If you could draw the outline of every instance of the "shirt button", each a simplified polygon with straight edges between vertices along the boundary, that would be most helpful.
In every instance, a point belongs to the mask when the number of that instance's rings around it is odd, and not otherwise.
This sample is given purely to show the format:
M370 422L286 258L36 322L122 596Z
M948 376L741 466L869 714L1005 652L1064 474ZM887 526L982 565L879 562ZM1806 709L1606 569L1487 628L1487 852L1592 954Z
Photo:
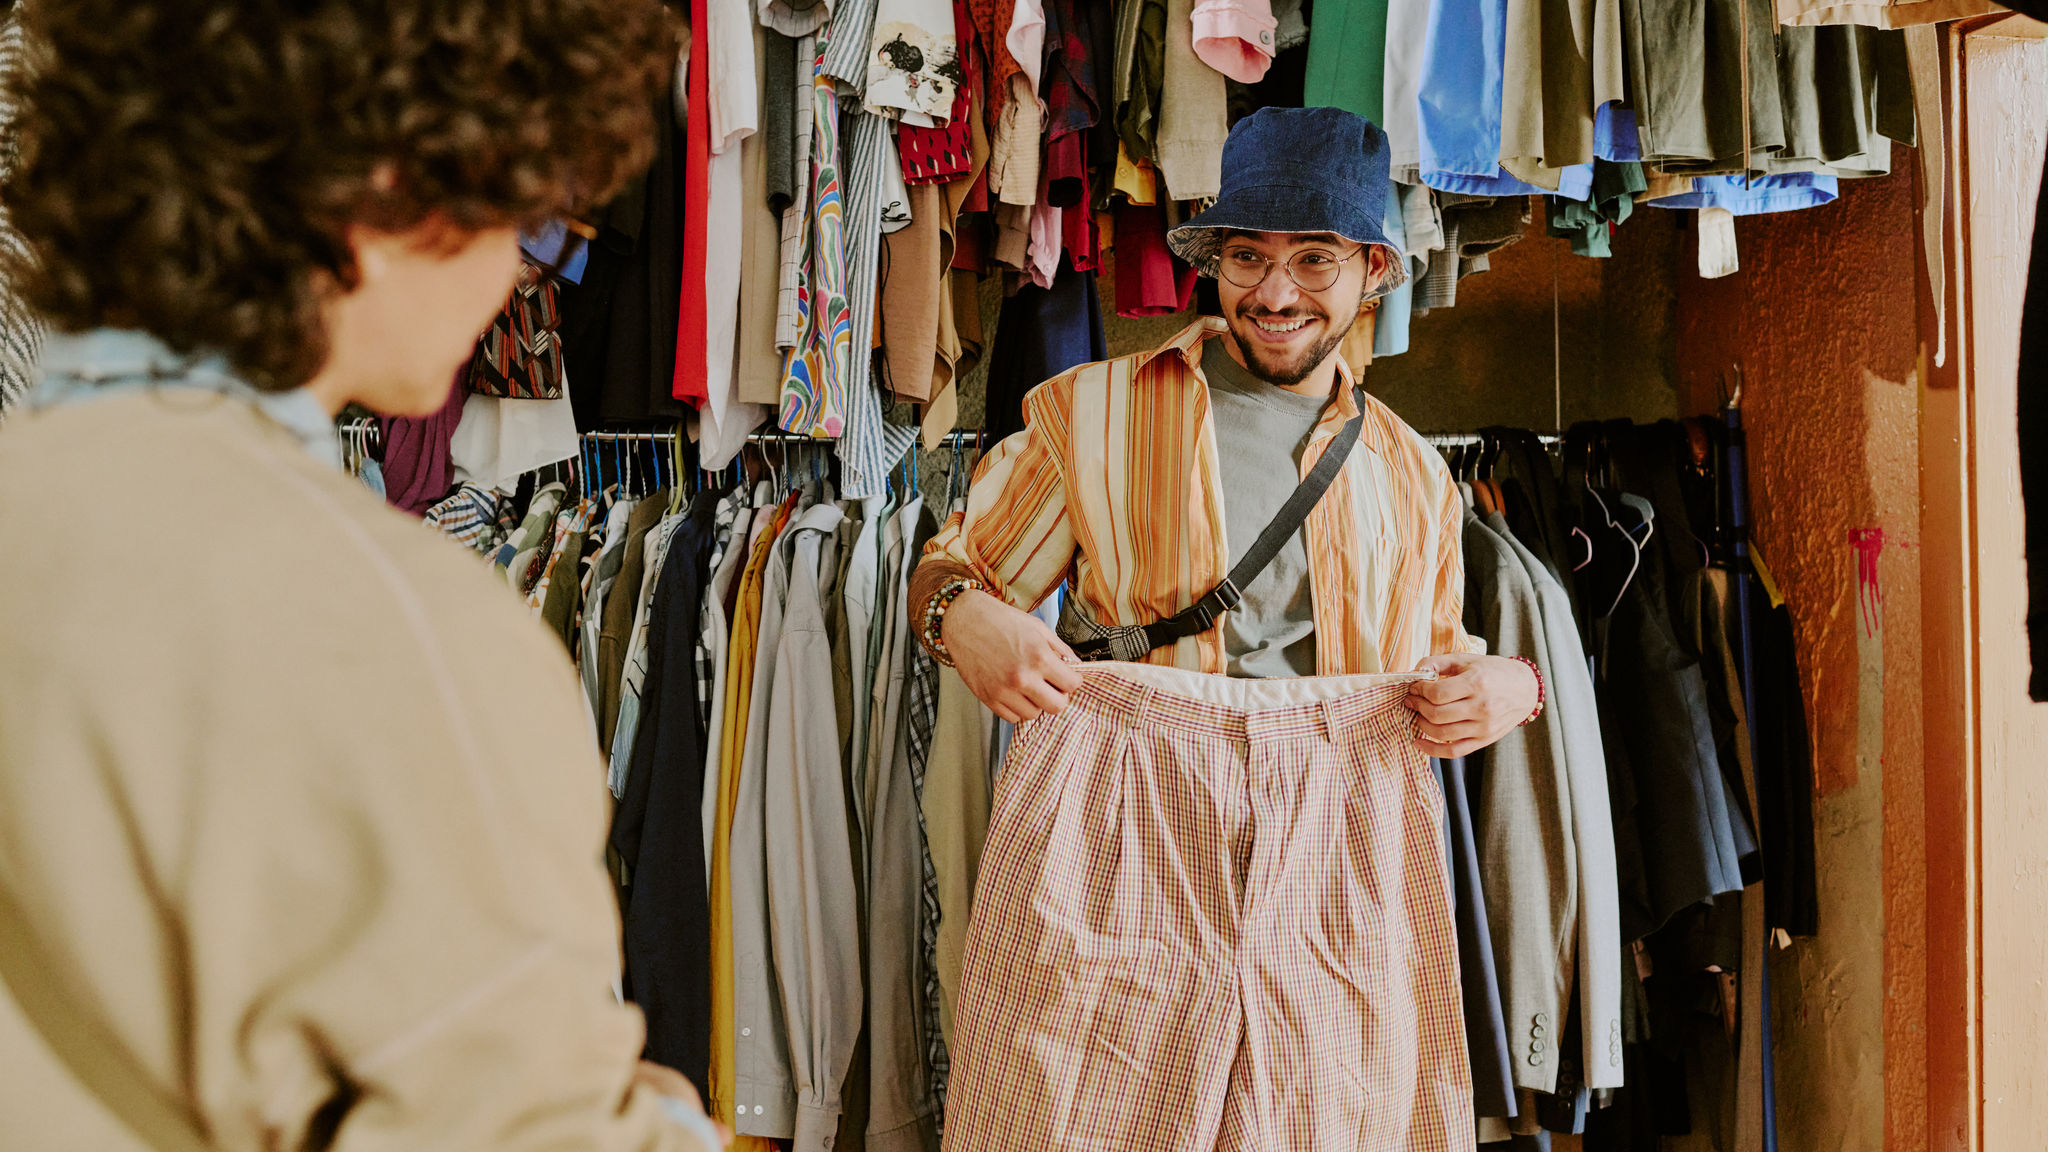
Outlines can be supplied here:
M751 1033L751 1028L742 1028L740 1033L742 1037L750 1037Z
M765 1107L756 1105L753 1110L755 1115L762 1115Z

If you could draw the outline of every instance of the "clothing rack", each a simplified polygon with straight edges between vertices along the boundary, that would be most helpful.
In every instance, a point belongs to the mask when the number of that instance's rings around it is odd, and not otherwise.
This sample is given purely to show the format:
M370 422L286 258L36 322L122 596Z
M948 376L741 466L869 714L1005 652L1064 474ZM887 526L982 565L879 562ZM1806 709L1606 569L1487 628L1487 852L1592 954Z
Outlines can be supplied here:
M1422 439L1432 447L1443 448L1474 447L1485 443L1485 438L1479 433L1448 433L1438 432L1421 434ZM1537 434L1537 441L1547 449L1554 449L1562 443L1562 437L1556 434Z
M583 440L601 442L669 442L677 438L680 432L673 430L613 431L600 430L579 433ZM1425 442L1436 448L1474 447L1484 443L1484 437L1478 433L1460 432L1432 432L1420 434ZM367 437L369 442L376 443L380 435L379 425L374 418L358 417L337 422L338 435L353 437ZM778 430L761 430L749 434L749 443L824 443L806 435ZM948 434L944 442L947 447L963 447L977 443L983 434L978 430L960 429ZM1540 433L1536 438L1545 448L1553 448L1562 443L1562 437L1551 433Z
M603 430L580 432L578 437L587 442L654 442L665 443L675 441L682 433L674 429L658 430L616 431ZM346 438L366 438L369 443L378 443L381 436L380 426L374 417L353 417L336 422L337 435ZM778 430L760 430L749 434L748 443L809 444L827 444L832 442L801 434ZM943 442L946 447L964 447L976 444L982 436L980 430L963 430L950 432Z

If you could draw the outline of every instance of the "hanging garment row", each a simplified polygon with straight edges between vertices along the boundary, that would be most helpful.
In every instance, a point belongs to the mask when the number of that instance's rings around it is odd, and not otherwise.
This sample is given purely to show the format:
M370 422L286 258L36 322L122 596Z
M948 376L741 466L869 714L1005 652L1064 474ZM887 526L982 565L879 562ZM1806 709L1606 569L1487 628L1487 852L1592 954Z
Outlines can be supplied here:
M1720 419L1577 425L1555 446L1521 430L1495 429L1443 450L1465 492L1466 627L1498 654L1529 656L1547 670L1552 695L1544 716L1470 759L1442 762L1467 1035L1481 1142L1578 1131L1589 1149L1657 1149L1661 1137L1701 1134L1716 1148L1750 1147L1776 1124L1763 1073L1770 1063L1767 968L1771 942L1817 932L1810 753L1786 610L1740 559L1740 441Z
M625 991L647 1014L649 1057L686 1072L737 1129L823 1148L825 1137L904 1139L935 1147L945 1064L941 1019L939 894L956 910L948 929L964 933L973 852L985 827L991 763L985 724L968 779L923 780L926 754L977 730L979 705L959 690L943 701L935 665L910 638L905 598L909 568L937 526L907 468L888 497L836 500L828 449L812 443L761 445L750 470L767 478L751 484L679 471L682 483L639 492L624 483L578 499L569 481L537 481L521 515L515 497L502 497L489 531L471 535L481 509L456 517L438 504L427 521L484 553L575 657L617 805L611 841L625 923ZM965 477L962 437L949 474ZM980 808L972 827L946 814ZM450 501L482 499L468 485Z
M707 467L722 468L763 423L834 442L849 495L873 495L919 424L930 442L958 423L957 382L988 353L988 432L1014 431L1021 393L1054 374L1105 355L1104 308L1126 317L1184 312L1195 302L1196 276L1166 248L1165 232L1219 187L1222 142L1233 121L1262 106L1336 105L1384 127L1400 187L1384 222L1410 275L1353 334L1361 357L1404 352L1411 315L1455 304L1457 284L1535 226L1571 238L1577 252L1606 255L1617 227L1638 204L1698 213L1703 270L1733 267L1733 215L1808 207L1835 199L1838 179L1888 172L1892 142L1916 139L1914 73L1899 31L1827 21L1910 22L1902 7L1773 13L1767 0L1716 0L1697 20L1674 25L1606 0L1561 11L1526 0L1255 0L1251 3L885 0L752 7L700 0L672 6L689 28L651 169L622 197L527 237L528 277L484 342L468 390L496 396L565 398L579 428L655 419L694 421Z

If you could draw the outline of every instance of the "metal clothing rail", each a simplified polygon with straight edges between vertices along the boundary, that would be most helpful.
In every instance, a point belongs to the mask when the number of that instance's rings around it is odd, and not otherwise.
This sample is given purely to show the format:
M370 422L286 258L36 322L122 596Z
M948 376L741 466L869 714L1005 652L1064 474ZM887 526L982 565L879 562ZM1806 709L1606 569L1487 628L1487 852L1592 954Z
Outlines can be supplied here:
M1452 447L1474 447L1485 443L1485 437L1478 433L1437 433L1421 433L1422 439L1433 447L1441 448ZM1537 441L1546 448L1554 448L1562 443L1562 438L1558 434L1537 434Z
M677 439L681 432L672 429L620 431L600 430L579 433L581 440L601 442L668 442ZM1480 433L1455 432L1421 433L1421 438L1433 447L1473 447L1486 442ZM749 443L810 444L827 444L831 441L779 430L761 430L749 434ZM338 435L365 437L374 444L381 434L376 419L358 417L337 422ZM981 431L964 429L950 432L943 441L946 446L959 447L977 443L982 437ZM1563 439L1555 433L1537 433L1537 441L1546 448L1558 446Z
M602 430L579 432L579 439L588 442L611 443L668 443L687 435L675 429L618 431ZM805 445L829 445L835 441L779 430L763 429L749 434L747 442L756 444ZM380 426L375 418L355 417L337 421L337 435L347 438L365 438L371 443L378 443L381 435ZM962 447L976 444L983 434L977 430L956 430L945 436L944 445L950 447Z

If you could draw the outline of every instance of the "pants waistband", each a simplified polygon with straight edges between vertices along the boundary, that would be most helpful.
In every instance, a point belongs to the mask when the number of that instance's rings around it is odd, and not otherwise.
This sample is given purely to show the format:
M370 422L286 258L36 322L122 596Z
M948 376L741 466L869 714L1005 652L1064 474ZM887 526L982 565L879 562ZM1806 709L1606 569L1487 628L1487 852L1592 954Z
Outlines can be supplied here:
M1097 663L1084 666L1077 702L1141 726L1163 726L1179 732L1245 741L1320 737L1333 741L1349 730L1377 720L1400 705L1414 682L1436 679L1434 671L1264 680L1233 678L1146 664Z

